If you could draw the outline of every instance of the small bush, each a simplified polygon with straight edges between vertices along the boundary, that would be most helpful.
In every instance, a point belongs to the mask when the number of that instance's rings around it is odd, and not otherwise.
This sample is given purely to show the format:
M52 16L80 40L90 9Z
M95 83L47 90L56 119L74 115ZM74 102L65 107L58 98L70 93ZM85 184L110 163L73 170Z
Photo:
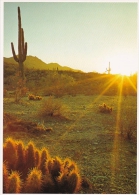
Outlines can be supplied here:
M45 127L44 123L34 123L36 122L22 120L12 116L13 115L11 115L4 113L4 131L16 132L27 131L25 132L36 134L36 135L45 134L49 132L52 132L53 130L53 128L51 127Z
M57 117L63 116L63 114L65 110L65 108L60 101L56 100L51 96L47 99L47 100L43 102L42 106L39 112L39 116L43 117L52 116L50 117L55 116L59 116Z
M103 113L111 113L112 111L112 107L107 106L104 102L102 105L99 105L99 111Z
M80 177L79 172L75 163L68 159L62 161L59 157L51 158L46 148L40 149L36 148L33 142L29 142L26 148L22 141L16 141L10 138L5 141L4 146L4 156L6 156L8 150L10 145L12 147L12 151L17 155L9 158L4 158L3 169L3 189L4 193L77 193L81 186L81 181Z
M125 138L130 141L131 140L136 139L137 125L135 121L131 121L129 120L125 123L121 122L120 127L120 132L121 136Z
M119 123L119 132L123 138L124 138L130 141L131 140L132 140L136 141L137 135L137 113L132 110L132 109L128 107L128 104L124 105L124 106L121 112L121 115Z

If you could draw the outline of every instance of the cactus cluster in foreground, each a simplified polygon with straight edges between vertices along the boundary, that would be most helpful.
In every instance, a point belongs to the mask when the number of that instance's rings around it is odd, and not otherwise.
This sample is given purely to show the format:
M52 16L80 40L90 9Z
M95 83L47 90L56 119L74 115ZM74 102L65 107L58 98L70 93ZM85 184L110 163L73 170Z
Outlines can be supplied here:
M36 148L33 142L29 142L26 147L22 141L16 141L11 138L7 138L3 146L3 161L4 159L3 166L3 193L77 193L81 186L81 181L77 166L74 162L69 159L62 161L59 157L51 158L46 148L40 149Z

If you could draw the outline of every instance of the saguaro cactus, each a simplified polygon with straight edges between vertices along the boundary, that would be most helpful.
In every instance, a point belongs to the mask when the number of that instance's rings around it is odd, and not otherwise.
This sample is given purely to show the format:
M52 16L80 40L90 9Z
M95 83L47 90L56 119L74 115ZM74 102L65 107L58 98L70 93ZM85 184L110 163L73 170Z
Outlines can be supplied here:
M24 78L24 66L23 62L26 60L27 52L27 42L24 43L24 32L22 27L21 26L21 18L20 11L20 7L18 7L18 57L16 54L14 48L13 42L11 42L12 53L15 61L19 63L19 71L20 75L22 78L23 80Z
M110 65L110 61L109 63L109 68L107 69L106 67L106 73L107 71L109 75L111 71Z

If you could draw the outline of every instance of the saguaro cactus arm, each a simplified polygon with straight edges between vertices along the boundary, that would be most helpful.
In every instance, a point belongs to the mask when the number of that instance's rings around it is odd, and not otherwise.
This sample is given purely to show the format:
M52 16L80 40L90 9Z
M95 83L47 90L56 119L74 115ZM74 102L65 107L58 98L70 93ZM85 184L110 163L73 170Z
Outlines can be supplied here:
M13 43L11 43L11 45L13 56L16 62L20 62L19 61L18 57L17 57L15 52Z

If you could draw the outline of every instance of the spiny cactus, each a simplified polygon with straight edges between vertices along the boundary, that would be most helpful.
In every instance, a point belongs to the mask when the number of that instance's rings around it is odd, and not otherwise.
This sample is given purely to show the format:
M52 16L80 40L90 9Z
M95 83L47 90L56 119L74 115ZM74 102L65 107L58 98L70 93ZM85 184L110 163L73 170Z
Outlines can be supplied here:
M3 193L8 193L9 179L8 177L9 175L8 169L6 163L3 163Z
M77 193L80 188L81 184L81 180L80 176L78 172L77 165L69 159L65 159L63 167L64 168L57 180L58 182L59 188L59 192L62 193Z
M58 178L59 188L59 192L62 193L77 193L80 188L81 184L81 180L79 174L75 171L71 171L73 172L68 173L70 174L62 173L61 174Z
M27 179L25 183L25 190L24 188L25 193L40 193L42 189L42 183L43 185L42 178L42 174L41 170L36 169L38 168L33 168L28 175Z
M47 169L46 164L49 157L48 158L49 154L48 156L48 150L47 152L46 148L44 148L41 150L41 154L40 165L40 171L41 169L42 173L46 173Z
M18 57L15 52L13 43L11 43L12 53L15 61L18 62L19 66L19 72L22 79L24 79L24 67L23 63L26 59L27 53L27 42L24 43L24 31L22 27L21 26L21 18L20 11L20 7L18 7Z
M20 193L21 191L21 185L22 187L21 183L22 184L19 173L16 171L14 171L10 174L9 179L8 193Z
M43 189L42 193L49 193L47 194L51 193L55 194L53 193L58 193L58 191L55 185L55 182L52 177L50 173L49 175L47 172L47 174L43 176Z
M54 158L56 159L50 159L48 162L48 167L49 171L54 179L60 175L61 170L62 166L62 162L60 158L56 157Z
M28 170L34 168L35 166L35 151L36 149L33 142L29 142L27 147L25 151L25 156L26 166Z
M21 141L17 143L17 161L16 168L19 172L23 171L23 167L25 166L25 149L22 141Z
M40 155L41 155L39 150L37 148L35 151L35 167L39 167L40 165Z
M16 143L12 138L7 138L4 144L3 149L3 160L6 161L8 166L9 170L15 170L15 168L17 160L17 156Z

